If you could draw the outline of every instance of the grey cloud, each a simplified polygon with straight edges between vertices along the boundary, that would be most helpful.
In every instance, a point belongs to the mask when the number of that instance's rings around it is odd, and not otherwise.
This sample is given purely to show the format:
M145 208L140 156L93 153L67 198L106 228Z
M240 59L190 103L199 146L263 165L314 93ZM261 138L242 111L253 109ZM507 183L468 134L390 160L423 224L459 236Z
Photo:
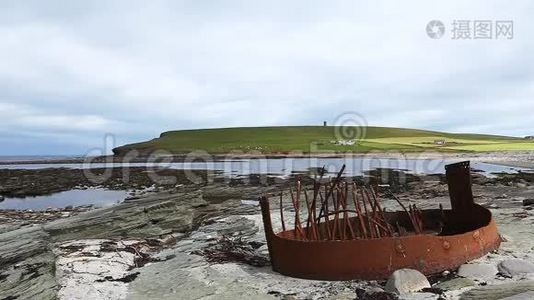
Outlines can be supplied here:
M30 144L33 150L54 151L63 148L66 153L82 153L100 145L105 133L113 133L121 144L151 138L166 130L184 128L275 125L318 124L346 111L358 111L373 125L394 126L515 135L532 134L533 121L530 115L534 94L532 40L529 33L534 27L529 13L533 8L530 2L483 1L435 3L380 1L350 1L331 3L308 1L276 2L226 1L208 4L197 1L107 1L73 2L57 1L1 1L0 6L0 107L3 107L1 142L12 141L12 146L0 150L0 154L24 154ZM428 39L424 30L427 22L433 19L443 19L448 30L453 19L513 19L516 32L514 40L456 41L446 36L440 40ZM42 138L43 133L56 138Z

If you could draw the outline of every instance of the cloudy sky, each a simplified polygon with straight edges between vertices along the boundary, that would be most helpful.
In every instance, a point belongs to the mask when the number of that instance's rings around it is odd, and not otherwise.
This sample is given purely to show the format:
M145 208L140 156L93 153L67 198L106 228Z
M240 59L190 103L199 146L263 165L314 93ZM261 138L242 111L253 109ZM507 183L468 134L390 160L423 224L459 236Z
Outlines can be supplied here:
M534 3L529 1L303 1L14 1L2 0L0 6L0 155L47 154L83 154L94 148L102 147L106 133L114 136L116 145L152 138L167 130L193 128L282 125L320 125L324 119L332 122L342 113L353 111L362 115L370 125L420 128L458 132L472 132L522 136L534 133L534 18ZM482 39L454 40L452 30L454 20L513 20L513 39ZM435 19L445 23L445 35L440 39L430 39L425 32L426 23Z

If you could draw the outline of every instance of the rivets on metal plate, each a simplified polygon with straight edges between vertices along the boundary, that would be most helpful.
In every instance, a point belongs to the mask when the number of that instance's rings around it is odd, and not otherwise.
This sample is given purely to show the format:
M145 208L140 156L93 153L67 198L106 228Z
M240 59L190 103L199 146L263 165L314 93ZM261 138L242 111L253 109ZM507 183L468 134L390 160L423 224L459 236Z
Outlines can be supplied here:
M400 254L401 254L405 257L406 256L405 253L405 249L401 242L398 240L396 240L395 243L395 251Z

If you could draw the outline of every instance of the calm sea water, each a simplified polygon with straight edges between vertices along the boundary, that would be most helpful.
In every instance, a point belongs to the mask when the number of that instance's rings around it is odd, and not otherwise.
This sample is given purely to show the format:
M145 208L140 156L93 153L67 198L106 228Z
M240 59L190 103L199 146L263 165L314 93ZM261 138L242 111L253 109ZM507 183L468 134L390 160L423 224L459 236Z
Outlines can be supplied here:
M101 189L93 189L79 190L78 189L67 191L44 196L29 197L23 198L6 198L4 201L0 202L0 209L29 210L45 210L48 208L64 208L68 206L79 206L92 205L96 207L104 207L116 204L122 202L127 197L128 191L121 191Z
M346 165L344 176L354 176L361 175L366 171L381 168L404 170L411 173L424 174L441 174L445 172L445 165L459 161L450 160L384 159L357 158L294 158L272 159L242 159L225 161L166 163L140 163L122 164L118 163L72 164L30 164L4 165L0 164L0 168L17 169L71 168L76 169L104 168L109 167L144 167L148 168L161 167L176 169L209 170L215 171L220 175L232 177L246 176L250 174L266 174L274 176L286 176L297 173L306 173L311 169L325 167L328 175L332 176L338 172L342 165ZM127 191L114 191L102 189L88 189L86 190L73 190L46 196L30 197L22 199L16 198L7 198L0 203L0 209L35 210L44 210L50 207L57 208L63 208L69 206L93 205L99 207L111 205L122 202L127 196ZM479 162L472 162L471 167L489 175L500 172L513 173L520 171L534 171L528 169L503 166ZM25 157L26 161L37 160L42 160L43 156L38 157ZM11 161L20 161L22 157L11 157Z
M61 164L32 164L0 165L0 169L29 169L62 168L84 169L118 167L163 167L175 169L208 170L219 171L221 175L236 176L254 174L267 174L281 176L306 172L311 169L325 167L328 174L333 175L345 164L346 165L345 176L352 176L362 175L366 171L381 168L397 169L419 174L441 174L445 172L445 165L459 161L460 160L404 159L378 159L354 157L350 158L293 158L271 159L242 159L222 161L196 162L158 163L104 163L82 164L75 163ZM471 162L472 168L479 170L488 174L502 172L533 171L528 169L504 166L478 162Z
M56 155L44 156L40 155L40 156L33 155L19 156L4 156L0 155L0 163L3 162L12 162L16 161L29 162L33 161L50 160L55 160L74 159L81 158L81 156L60 156Z

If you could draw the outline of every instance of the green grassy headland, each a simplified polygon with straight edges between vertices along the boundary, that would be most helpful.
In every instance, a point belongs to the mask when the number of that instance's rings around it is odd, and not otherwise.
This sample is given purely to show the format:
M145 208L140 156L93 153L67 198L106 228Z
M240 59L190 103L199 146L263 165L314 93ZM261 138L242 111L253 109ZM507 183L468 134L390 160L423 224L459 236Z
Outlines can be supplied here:
M315 153L330 152L353 152L358 153L372 151L391 151L408 152L433 151L460 152L471 151L499 151L534 150L534 141L518 137L476 134L449 133L433 131L401 128L375 127L357 128L359 127L343 128L347 131L355 130L362 139L356 141L351 135L345 136L340 129L332 126L287 126L285 127L252 127L184 130L164 132L160 137L144 142L126 145L114 149L114 153L120 155L130 150L137 150L141 153L147 154L157 150L163 150L175 154L183 154L199 150L215 154L221 154L236 151L247 153L254 151L266 154L283 154L293 152Z

